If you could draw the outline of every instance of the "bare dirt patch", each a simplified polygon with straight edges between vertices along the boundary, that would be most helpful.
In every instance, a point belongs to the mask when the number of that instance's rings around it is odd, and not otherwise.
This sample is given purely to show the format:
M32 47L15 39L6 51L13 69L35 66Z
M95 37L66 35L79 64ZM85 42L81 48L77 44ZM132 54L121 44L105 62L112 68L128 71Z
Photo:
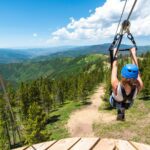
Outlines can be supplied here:
M67 126L68 129L71 137L79 136L82 137L87 136L85 137L90 137L94 136L93 128L93 123L98 122L107 123L115 120L116 118L116 116L109 113L106 113L102 111L98 111L99 106L102 104L102 100L101 98L104 94L104 88L103 86L99 86L94 94L90 97L91 104L87 106L82 109L76 111L71 114Z

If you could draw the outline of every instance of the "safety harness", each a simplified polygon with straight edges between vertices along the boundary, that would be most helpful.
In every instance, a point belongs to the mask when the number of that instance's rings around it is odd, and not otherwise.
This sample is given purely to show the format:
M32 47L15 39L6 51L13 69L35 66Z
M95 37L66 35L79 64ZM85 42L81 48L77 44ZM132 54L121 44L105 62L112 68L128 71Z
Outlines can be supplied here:
M133 99L136 89L136 87L135 87L132 89L130 94L128 95L127 95L123 86L121 85L120 85L123 98L123 101L121 102L116 101L114 97L112 95L111 98L113 99L112 103L113 107L117 108L115 107L118 105L122 106L120 107L123 108L128 109L132 104L134 100Z
M129 101L133 101L133 99L136 89L136 87L135 87L132 89L130 94L128 95L127 95L123 86L121 86L121 90L123 98L123 102L127 103L125 102Z
M135 0L129 13L127 19L123 21L121 26L119 34L118 32L117 34L118 30L121 20L122 17L127 3L127 0L125 0L125 2L121 15L117 28L116 33L114 37L114 39L109 48L110 56L111 69L112 69L112 65L114 60L116 60L116 58L118 51L129 51L130 49L131 48L120 49L120 46L123 38L126 33L127 35L127 37L131 42L137 51L137 46L133 36L130 31L130 25L131 25L129 20L130 18L137 1L138 0ZM131 93L128 95L126 95L126 93L123 87L121 85L121 89L123 96L123 103L126 103L128 100L131 101L133 100L133 98L136 88L132 89ZM114 55L114 48L116 48L117 49ZM110 90L110 94L112 92L111 88ZM135 60L134 61L135 63Z
M111 69L112 67L113 61L114 61L119 50L120 51L129 51L130 49L131 48L119 49L123 38L126 33L127 35L127 37L131 42L136 49L137 51L137 46L133 36L130 31L130 25L131 25L129 20L133 10L137 1L138 0L135 0L131 9L127 18L127 19L122 22L121 28L119 34L118 32L117 34L118 30L121 20L122 17L127 3L127 0L125 0L125 4L120 18L116 32L114 39L109 48L110 55ZM115 47L117 49L115 54L113 56L113 51Z

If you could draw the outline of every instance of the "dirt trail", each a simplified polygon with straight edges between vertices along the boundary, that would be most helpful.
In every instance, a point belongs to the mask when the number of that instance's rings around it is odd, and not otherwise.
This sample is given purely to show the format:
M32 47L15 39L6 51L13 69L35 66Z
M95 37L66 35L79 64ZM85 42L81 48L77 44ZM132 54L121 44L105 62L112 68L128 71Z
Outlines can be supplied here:
M94 131L93 133L92 127L93 123L98 121L107 123L116 119L116 116L113 115L109 113L105 113L101 111L98 111L99 106L101 105L102 101L101 97L104 95L104 87L102 86L101 85L91 97L90 100L91 100L91 104L87 106L82 109L76 111L72 113L69 120L67 125L69 132L72 138L73 137L78 136L82 137L87 136L85 137L90 137L94 136Z

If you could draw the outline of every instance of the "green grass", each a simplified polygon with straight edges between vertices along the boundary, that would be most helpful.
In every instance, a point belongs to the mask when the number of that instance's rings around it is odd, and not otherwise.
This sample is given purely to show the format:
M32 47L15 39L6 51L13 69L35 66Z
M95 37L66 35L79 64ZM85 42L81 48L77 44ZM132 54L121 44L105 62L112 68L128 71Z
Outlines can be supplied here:
M94 131L96 136L100 136L102 138L106 137L113 138L120 138L125 140L129 140L138 142L150 144L150 100L145 101L141 100L135 100L135 101L134 105L130 109L126 111L126 121L123 122L114 120L114 121L107 123L97 123L93 125ZM106 106L104 103L100 109L100 110L106 112L111 114L109 115L116 114L116 110L105 110Z
M68 120L71 113L72 112L77 109L81 108L84 105L80 102L68 102L70 101L66 102L64 106L60 107L54 111L50 114L50 118L55 118L52 120L57 120L56 122L50 123L47 125L45 133L49 134L50 135L49 140L58 140L64 138L69 137L69 134L66 127L64 126L66 125Z

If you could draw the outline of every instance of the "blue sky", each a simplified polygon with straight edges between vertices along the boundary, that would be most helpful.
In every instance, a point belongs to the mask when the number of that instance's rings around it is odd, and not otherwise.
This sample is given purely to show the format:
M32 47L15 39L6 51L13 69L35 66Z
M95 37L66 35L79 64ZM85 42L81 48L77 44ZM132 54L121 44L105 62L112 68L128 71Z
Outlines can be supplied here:
M123 2L119 2L120 0L64 0L0 0L0 48L7 47L44 47L66 45L80 45L95 44L107 42L111 42L112 37L114 33L113 24L116 28L116 24L119 18L123 4ZM148 44L149 38L149 34L143 32L144 28L148 26L144 24L143 29L142 27L136 35L138 41L142 40L144 44ZM137 24L138 17L133 21ZM133 27L133 32L135 33L137 29ZM138 8L140 8L141 4L139 1ZM148 14L150 14L147 9L147 17L149 17ZM148 2L148 0L145 0L144 2ZM145 16L145 9L143 13ZM137 14L135 10L135 16ZM114 17L116 22L114 22ZM107 33L109 30L109 34ZM141 35L144 34L144 36Z
M93 10L98 6L103 4L105 2L102 0L49 0L0 0L0 47L22 47L39 46L37 42L38 42L33 35L37 36L41 38L40 40L47 40L50 35L50 33L65 25L69 22L69 17L75 17L73 18L78 19L81 17L87 17L89 14L89 10Z

